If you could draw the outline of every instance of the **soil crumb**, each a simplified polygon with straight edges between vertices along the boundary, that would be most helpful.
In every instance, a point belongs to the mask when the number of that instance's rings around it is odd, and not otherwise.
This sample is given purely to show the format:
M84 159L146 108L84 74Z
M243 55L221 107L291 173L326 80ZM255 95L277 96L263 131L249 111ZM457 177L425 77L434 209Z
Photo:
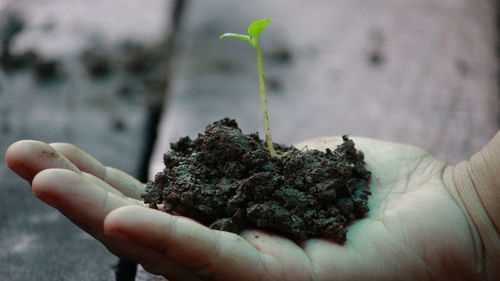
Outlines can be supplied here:
M142 198L152 208L157 208L161 205L165 211L194 219L210 228L238 233L246 228L260 228L284 235L293 239L303 239L315 237L328 238L342 244L346 239L347 225L356 219L364 217L368 211L369 184L371 173L365 169L364 154L355 148L354 141L343 135L343 143L334 150L328 149L324 152L316 150L301 151L291 146L274 144L280 158L271 158L264 142L256 133L244 135L234 120L226 118L207 126L204 134L199 134L195 141L186 136L171 145L171 150L164 154L165 169L156 175L154 181L148 183Z

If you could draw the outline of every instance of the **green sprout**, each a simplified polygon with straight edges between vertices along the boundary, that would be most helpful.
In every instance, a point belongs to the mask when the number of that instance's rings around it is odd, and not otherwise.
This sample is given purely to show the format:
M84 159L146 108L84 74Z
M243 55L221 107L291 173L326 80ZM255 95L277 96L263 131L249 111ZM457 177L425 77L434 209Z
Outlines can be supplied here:
M258 76L260 92L260 96L262 111L262 116L265 130L266 138L265 138L269 152L272 157L279 157L274 148L270 129L269 118L267 108L267 103L262 62L262 55L259 46L258 42L258 38L260 34L265 28L272 19L264 19L262 20L258 20L251 23L248 28L248 35L239 34L233 33L226 33L220 36L220 38L233 37L241 39L246 41L256 50L257 56Z

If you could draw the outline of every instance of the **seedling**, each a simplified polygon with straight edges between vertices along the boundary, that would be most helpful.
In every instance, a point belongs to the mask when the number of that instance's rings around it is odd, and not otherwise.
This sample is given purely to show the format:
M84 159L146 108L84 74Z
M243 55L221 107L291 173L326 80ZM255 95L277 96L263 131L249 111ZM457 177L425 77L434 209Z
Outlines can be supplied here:
M220 36L220 38L235 37L246 41L256 50L257 56L258 78L259 82L260 96L262 111L262 115L265 132L266 136L265 138L269 152L272 157L279 157L274 148L270 129L269 118L267 108L267 102L263 71L262 62L262 56L261 51L259 47L258 40L259 35L265 28L272 19L265 19L261 20L258 20L251 23L248 28L248 35L232 33L226 33Z
M247 135L240 130L235 120L227 118L211 123L207 126L204 134L199 134L197 139L192 140L188 137L182 138L176 143L171 144L171 150L164 154L165 169L155 176L155 180L147 184L143 196L144 202L154 209L161 204L166 212L170 212L196 220L212 229L240 233L245 229L260 228L273 231L293 239L303 240L313 237L324 237L343 244L346 240L347 226L355 219L363 216L369 211L368 202L370 174L364 166L363 155L354 146L354 142L344 136L344 142L333 151L328 149L324 152L313 150L303 152L291 146L280 145L276 147L280 154L274 149L270 131L262 66L262 57L258 42L259 35L272 19L266 19L252 22L248 28L248 35L229 33L222 34L221 38L234 37L247 41L257 52L258 73L263 120L266 134L266 143L253 134ZM310 173L314 165L315 179L304 181L304 174ZM267 159L271 158L273 165L263 161L261 152L268 149ZM306 165L290 165L286 163L309 163Z

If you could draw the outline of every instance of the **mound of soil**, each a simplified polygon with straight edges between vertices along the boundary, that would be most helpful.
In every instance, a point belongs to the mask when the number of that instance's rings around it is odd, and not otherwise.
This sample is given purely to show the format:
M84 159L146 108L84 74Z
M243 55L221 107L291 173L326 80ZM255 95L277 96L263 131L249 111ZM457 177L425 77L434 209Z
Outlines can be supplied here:
M228 231L237 233L248 228L261 228L296 239L315 237L330 238L342 244L346 239L346 226L355 219L364 217L368 210L367 200L370 193L368 186L371 173L365 169L363 153L355 149L354 143L346 136L342 137L344 142L333 151L327 149L325 153L317 150L301 151L293 147L275 144L276 151L282 156L278 158L270 157L264 141L260 139L257 133L246 135L239 129L236 121L227 118L208 125L204 134L200 134L195 140L185 137L171 144L171 151L164 154L165 169L156 175L154 181L147 184L143 199L153 208L161 208L167 212L189 217L213 229Z

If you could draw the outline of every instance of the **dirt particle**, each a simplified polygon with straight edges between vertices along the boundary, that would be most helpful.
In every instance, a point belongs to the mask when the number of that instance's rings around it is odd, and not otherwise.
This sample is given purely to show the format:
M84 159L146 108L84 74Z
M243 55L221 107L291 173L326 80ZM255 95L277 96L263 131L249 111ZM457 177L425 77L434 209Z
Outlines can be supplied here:
M6 121L2 121L1 128L1 132L6 135L10 133L11 132L11 128L10 124Z
M41 151L38 155L40 156L38 157L45 160L56 159L54 158L59 158L59 156L56 152L52 151Z
M11 40L17 35L23 31L25 27L25 23L23 17L19 14L15 12L10 12L6 15L3 16L5 16L4 20L6 21L2 22L2 25L0 29L0 33L3 45L4 43L5 45L5 41L9 41Z
M88 74L93 78L98 79L104 78L108 76L111 72L111 64L110 59L108 55L105 51L101 49L97 49L93 48L94 49L89 49L83 52L82 57L82 61Z
M113 130L118 131L123 131L127 128L126 123L124 119L120 117L115 116L111 118L112 128Z
M9 73L18 70L23 66L22 61L22 56L14 55L12 52L12 45L18 35L23 31L25 27L25 23L23 17L19 14L14 12L10 12L0 18L0 65L5 71Z
M40 82L47 82L57 80L55 79L61 78L62 75L61 68L59 60L55 59L42 59L37 61L34 67L34 74L36 79Z
M268 89L272 92L281 92L283 88L283 85L282 80L276 77L268 77L270 78L266 78L266 84Z
M0 111L1 122L0 125L0 130L2 133L6 135L6 134L10 133L11 129L11 126L9 118L9 111L5 109L4 109Z
M132 83L128 82L122 82L124 83L120 85L117 90L117 94L122 98L130 98L132 95L134 91L134 86Z
M280 48L272 52L268 55L271 61L278 64L287 64L291 63L292 59L292 55L290 51L286 48Z
M40 25L40 29L42 32L47 34L53 32L56 27L56 23L53 21L46 21Z
M368 54L367 59L368 64L375 67L379 67L383 65L385 61L385 56L383 51L385 42L385 37L383 31L380 29L372 29L369 34L369 45L370 45Z
M368 57L369 64L376 67L382 65L384 61L384 57L382 53L376 50L375 50L371 52Z
M149 46L146 46L138 42L133 41L130 41L123 43L122 48L124 53L123 68L124 70L133 75L146 74L150 73L157 64L162 58L161 48L156 49Z
M241 67L237 62L231 60L225 59L216 59L213 65L216 70L221 72L224 73L232 73L240 71Z
M15 53L1 59L3 69L8 73L12 73L17 71L24 70L35 65L39 58L37 52L33 50L29 50L22 53Z
M463 77L467 77L470 72L469 65L463 60L456 60L455 63L455 68L459 74Z

